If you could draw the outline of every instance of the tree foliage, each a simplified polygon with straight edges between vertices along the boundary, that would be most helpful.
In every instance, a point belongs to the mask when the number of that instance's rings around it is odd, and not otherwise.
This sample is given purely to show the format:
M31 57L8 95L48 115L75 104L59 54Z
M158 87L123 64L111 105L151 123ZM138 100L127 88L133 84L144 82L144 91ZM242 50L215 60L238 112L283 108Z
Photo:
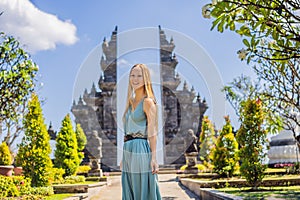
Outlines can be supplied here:
M215 132L214 127L212 123L209 119L208 116L204 116L202 122L200 137L199 140L200 144L199 148L200 148L199 154L200 152L200 158L204 163L206 166L210 168L211 162L210 156L211 152L214 147L216 140L215 136Z
M253 68L264 87L261 93L268 106L270 112L276 113L282 117L283 128L290 130L294 133L294 137L297 138L297 129L300 125L300 62L300 36L300 17L299 13L300 5L299 1L289 0L276 0L272 1L254 0L214 0L203 7L203 14L205 18L213 17L212 29L217 28L218 31L222 32L226 29L233 31L242 36L244 48L238 51L240 58L248 63L253 65ZM300 146L299 139L297 144Z
M236 112L237 116L240 116L240 112L242 104L242 102L247 100L248 99L255 99L260 98L263 103L262 108L266 114L266 122L265 126L268 133L278 133L278 132L282 127L282 119L280 115L278 113L274 112L267 112L270 110L268 98L266 96L262 95L262 87L259 82L253 82L250 77L242 75L242 76L236 78L222 89L225 93L226 94L226 98L232 106Z
M78 154L78 146L75 132L73 129L71 119L69 114L67 114L64 119L63 119L61 128L57 136L56 140L55 161L54 160L55 167L64 169L66 171L65 172L64 176L67 176L74 175L80 163L80 160Z
M19 42L11 36L7 36L4 32L0 32L0 123L4 122L4 129L7 134L5 140L9 146L13 143L15 139L18 135L20 128L22 119L24 111L25 104L30 96L34 89L35 76L36 76L38 69L37 65L31 60L29 54L23 50L20 46Z
M2 134L0 129L0 135L3 134L3 141L6 142L9 147L13 152L13 148L16 147L13 145L18 137L22 134L23 130L23 117L26 111L26 103L22 103L17 109L16 107L16 117L12 118L7 118L3 119L2 124L3 133ZM1 121L0 123L1 125Z
M272 1L254 0L213 0L212 3L207 5L203 8L204 12L204 17L212 17L216 19L213 22L212 29L217 27L218 31L222 32L226 29L234 31L244 37L243 42L245 45L247 54L246 57L249 63L252 58L257 61L265 59L277 61L287 61L296 58L300 58L300 36L300 31L299 27L300 17L299 15L300 3L293 0L276 0Z
M242 176L244 176L253 189L257 189L262 180L264 176L264 172L267 166L263 163L266 156L266 152L264 149L264 147L267 142L267 133L264 128L265 114L262 108L262 104L261 100L253 100L249 99L242 102L240 116L241 125L237 133L237 140L240 146L239 155L241 163L240 171Z
M85 146L87 143L87 139L85 134L83 130L80 125L81 124L77 124L76 127L75 133L76 135L78 150L78 155L80 160L82 160L84 156L83 149L84 151Z
M212 158L213 170L220 175L230 177L237 171L239 167L238 162L238 144L232 131L232 126L230 122L229 116L225 116L225 122L226 122L221 131L220 134L217 139L215 147L212 150Z
M32 186L46 186L50 184L51 175L51 171L53 166L50 157L51 150L50 143L50 138L47 129L43 116L41 107L37 94L33 93L29 102L28 103L28 112L24 117L24 136L20 145L19 144L19 148L16 159L16 165L23 167L24 175L27 177L31 178L31 182Z

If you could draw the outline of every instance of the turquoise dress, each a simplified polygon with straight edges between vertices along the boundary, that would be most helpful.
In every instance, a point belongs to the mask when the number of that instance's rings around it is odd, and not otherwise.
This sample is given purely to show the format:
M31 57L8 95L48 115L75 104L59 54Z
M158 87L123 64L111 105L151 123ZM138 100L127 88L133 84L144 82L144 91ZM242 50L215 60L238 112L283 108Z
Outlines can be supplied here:
M122 200L161 200L161 197L158 185L158 181L157 174L152 174L150 165L151 159L151 152L148 140L144 139L135 139L124 142L123 150L122 165ZM135 133L139 133L146 137L147 137L147 123L146 116L143 110L143 99L137 106L133 112L130 106L125 116L126 118L124 126L125 135Z

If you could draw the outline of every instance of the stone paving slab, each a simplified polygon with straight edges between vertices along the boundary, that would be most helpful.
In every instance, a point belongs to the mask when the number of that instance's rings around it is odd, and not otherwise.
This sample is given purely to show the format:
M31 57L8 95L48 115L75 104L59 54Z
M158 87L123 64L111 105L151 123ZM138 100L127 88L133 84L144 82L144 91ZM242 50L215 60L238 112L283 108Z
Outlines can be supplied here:
M159 181L159 185L162 197L163 200L187 200L191 199L194 200L199 200L199 198L193 193L180 184L177 180L177 175L175 174L159 174L158 177ZM91 193L89 193L89 200L121 200L121 176L113 176L109 178L108 183L106 186L101 187L99 191L94 191Z

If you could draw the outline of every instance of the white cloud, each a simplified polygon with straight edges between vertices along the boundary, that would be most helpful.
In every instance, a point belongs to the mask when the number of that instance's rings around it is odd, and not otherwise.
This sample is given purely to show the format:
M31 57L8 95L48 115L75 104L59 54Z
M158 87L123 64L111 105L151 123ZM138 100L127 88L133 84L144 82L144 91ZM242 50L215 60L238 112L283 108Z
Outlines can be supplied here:
M75 43L78 39L76 36L76 26L72 24L70 20L62 21L56 16L42 11L37 8L28 0L0 0L0 12L4 12L0 17L0 23L1 31L3 31L7 34L12 35L18 39L25 47L29 52L33 53L37 51L44 50L54 49L57 44L71 45Z
M129 64L130 66L130 63L126 60L122 58L121 58L117 60L117 65L121 67L128 67Z

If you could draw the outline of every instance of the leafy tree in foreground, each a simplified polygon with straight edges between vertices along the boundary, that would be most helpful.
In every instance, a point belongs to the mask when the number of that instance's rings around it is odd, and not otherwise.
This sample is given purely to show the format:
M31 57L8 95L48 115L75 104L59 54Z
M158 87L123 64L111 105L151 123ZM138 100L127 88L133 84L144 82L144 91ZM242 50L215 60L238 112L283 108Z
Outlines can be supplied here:
M268 60L281 61L287 62L291 59L296 59L300 58L300 31L299 27L300 23L300 14L299 16L300 3L293 0L275 0L271 1L255 0L212 0L212 2L203 7L203 16L207 18L212 17L216 19L213 22L212 29L217 27L218 31L222 32L226 29L233 31L244 37L243 41L247 49L245 49L245 54L241 58L243 59L260 61Z
M200 156L200 158L208 168L211 168L211 161L210 157L211 151L214 147L216 138L215 137L215 132L214 127L212 123L208 118L208 116L204 116L203 119L202 123L200 137L199 139L200 143L200 147L199 145L200 151L199 150Z
M238 144L232 131L232 126L230 122L229 116L224 116L226 123L223 127L218 137L216 142L216 146L212 149L212 162L214 171L220 175L223 176L231 177L238 169Z
M225 93L226 94L226 98L232 106L236 112L237 116L240 116L240 113L242 102L247 100L248 99L255 99L260 98L264 103L262 107L266 115L266 122L265 126L268 133L278 133L282 126L282 119L278 113L269 112L270 108L269 109L268 99L263 95L261 95L262 89L262 87L259 82L253 82L250 77L246 76L241 76L236 78L222 89Z
M22 121L25 105L34 89L35 76L36 76L38 69L37 65L31 60L29 54L23 50L20 46L19 42L12 36L8 36L4 33L0 31L0 122L3 126L4 132L6 135L5 140L9 147L15 141L16 137L20 134L20 130L22 129ZM1 128L0 133L1 135Z
M264 150L264 146L267 141L267 133L264 129L265 114L262 108L262 103L259 99L255 100L248 99L248 100L242 102L240 116L241 125L237 133L237 140L240 146L239 155L241 163L240 171L242 176L243 175L255 191L259 185L264 177L264 172L267 166L263 163L266 156L266 151Z
M51 175L51 171L53 166L50 157L51 150L50 145L50 137L47 130L46 123L45 125L40 103L37 95L33 93L30 100L28 104L28 112L24 118L24 132L25 136L23 138L18 151L16 159L16 164L23 167L24 175L27 177L31 178L31 182L32 186L46 186L50 184L49 180L52 179Z
M67 114L63 120L62 122L62 126L57 136L56 140L55 161L54 163L56 168L61 168L65 170L65 172L64 176L67 176L74 175L80 163L80 160L78 154L78 147L75 130L73 130L71 119L69 114Z
M203 16L207 18L214 17L212 29L217 28L218 31L223 32L226 28L235 32L243 37L244 48L238 51L239 57L247 62L252 64L253 68L264 87L260 95L263 100L268 105L269 113L277 113L282 119L284 129L292 131L300 147L297 130L300 125L300 94L299 90L300 86L300 27L300 17L299 13L300 5L298 1L290 0L259 1L255 0L212 0L212 2L203 7Z
M87 143L87 139L85 134L83 130L80 125L81 124L77 124L76 127L76 128L75 132L77 141L78 149L78 154L80 161L83 159L84 155L83 151L85 147L85 146Z

